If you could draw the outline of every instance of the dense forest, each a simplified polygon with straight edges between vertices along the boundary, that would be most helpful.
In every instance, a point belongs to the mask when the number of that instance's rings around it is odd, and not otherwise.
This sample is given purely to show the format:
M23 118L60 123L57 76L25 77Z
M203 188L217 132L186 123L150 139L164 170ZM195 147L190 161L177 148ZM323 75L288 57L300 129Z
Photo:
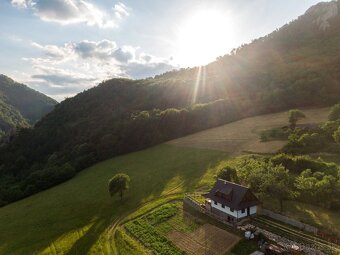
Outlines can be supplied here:
M57 102L54 100L22 84L16 82L4 75L0 75L0 138L6 134L6 133L10 135L15 129L26 128L35 123L43 116L52 110Z
M256 40L235 50L206 66L172 71L155 77L142 80L114 79L103 82L96 87L81 93L58 104L53 111L38 122L34 128L22 129L10 143L0 149L0 203L4 205L69 179L79 171L96 162L113 156L138 150L184 135L230 122L245 117L299 107L332 105L340 101L340 14L329 20L330 27L322 29L314 22L316 18L313 13L308 13L265 37Z

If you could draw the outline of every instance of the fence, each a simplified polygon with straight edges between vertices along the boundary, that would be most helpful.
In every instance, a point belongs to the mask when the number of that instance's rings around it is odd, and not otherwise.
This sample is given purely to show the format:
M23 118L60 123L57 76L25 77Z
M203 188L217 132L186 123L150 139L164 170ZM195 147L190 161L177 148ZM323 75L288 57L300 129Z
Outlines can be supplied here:
M231 224L231 223L226 221L226 219L215 214L209 211L196 200L195 197L197 194L198 193L193 194L193 193L191 194L186 194L183 200L183 202L184 206L188 206L193 209L211 217L212 218L220 222L221 222L230 227L236 227L236 224Z
M199 211L204 212L204 208L202 208L202 206L196 201L189 196L185 196L185 197L183 201L184 205L186 205L194 209Z
M305 231L312 233L316 235L318 232L318 228L315 227L301 222L290 218L286 216L279 214L273 212L269 210L261 208L258 213L262 215L267 216L275 220L280 221L287 224L298 228Z

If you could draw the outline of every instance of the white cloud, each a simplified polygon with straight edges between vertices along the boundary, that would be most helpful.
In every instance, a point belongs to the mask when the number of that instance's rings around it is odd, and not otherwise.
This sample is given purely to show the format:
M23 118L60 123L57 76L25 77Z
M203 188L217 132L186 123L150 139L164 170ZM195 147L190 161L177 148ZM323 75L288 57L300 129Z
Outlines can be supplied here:
M97 26L101 28L108 28L117 27L120 20L130 15L129 14L128 8L122 3L115 4L112 12L105 12L87 0L11 0L12 5L19 8L30 8L36 16L45 21L58 23L64 25L80 23L84 23L90 26Z
M19 8L27 8L28 4L29 6L30 1L28 0L11 0L12 5Z
M103 80L119 77L132 78L144 78L153 76L174 69L169 59L158 58L154 56L142 52L140 48L126 45L119 46L113 41L108 40L94 41L85 40L78 42L69 42L62 45L44 45L34 42L31 43L32 47L41 52L42 56L33 58L23 58L23 61L27 61L33 69L31 74L24 82L36 89L59 100L66 96L70 96L94 86Z
M120 1L119 3L114 5L113 10L115 14L118 19L121 19L125 17L129 16L128 8L122 3Z

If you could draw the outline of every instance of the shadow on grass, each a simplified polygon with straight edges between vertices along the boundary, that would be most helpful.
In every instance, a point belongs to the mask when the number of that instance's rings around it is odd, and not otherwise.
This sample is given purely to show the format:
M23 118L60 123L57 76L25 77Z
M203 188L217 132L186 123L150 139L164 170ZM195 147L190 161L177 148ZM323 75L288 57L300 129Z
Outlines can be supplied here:
M53 242L58 249L58 238L77 229L85 228L93 219L97 219L93 225L86 232L82 237L65 240L70 243L62 246L68 250L67 254L87 254L90 250L99 240L114 218L121 216L127 212L131 212L147 200L161 196L166 191L179 188L179 192L192 191L206 173L208 168L215 166L219 161L227 157L226 152L221 152L197 149L183 148L166 145L161 145L150 149L114 158L100 163L82 172L71 180L47 191L39 193L34 197L26 199L21 202L10 205L2 214L0 210L0 222L14 222L14 224L7 224L3 230L11 235L3 236L7 246L0 254L30 254L44 251ZM117 198L113 199L109 198L107 187L108 180L117 172L125 172L131 177L131 188L122 204ZM169 186L169 181L178 178L179 179ZM32 231L29 235L23 231Z
M72 247L69 251L64 254L66 255L79 255L88 254L94 243L96 243L110 223L110 219L108 218L104 218L97 221L96 221L88 231L74 243Z

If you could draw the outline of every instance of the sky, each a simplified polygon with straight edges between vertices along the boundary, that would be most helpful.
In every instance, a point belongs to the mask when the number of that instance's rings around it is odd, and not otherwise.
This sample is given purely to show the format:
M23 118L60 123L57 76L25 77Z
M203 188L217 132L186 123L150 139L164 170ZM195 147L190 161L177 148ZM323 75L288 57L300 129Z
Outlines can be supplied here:
M229 52L240 45L267 34L302 15L310 7L321 0L160 0L0 0L0 72L41 92L61 101L110 78L121 77L140 79L150 77L174 69L204 65Z

